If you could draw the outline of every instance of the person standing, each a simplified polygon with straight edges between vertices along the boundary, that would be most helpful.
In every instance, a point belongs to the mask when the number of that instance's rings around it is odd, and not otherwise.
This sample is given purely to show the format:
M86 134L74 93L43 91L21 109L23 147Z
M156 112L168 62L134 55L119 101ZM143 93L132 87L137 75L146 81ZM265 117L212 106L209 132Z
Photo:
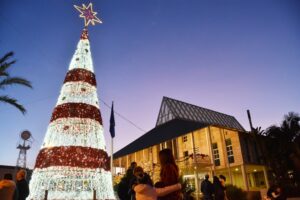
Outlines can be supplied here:
M206 173L205 178L202 182L201 185L201 191L203 194L203 199L206 200L213 200L213 197L212 196L214 191L212 183L209 180L209 175L207 174Z
M169 149L164 149L159 152L159 158L161 166L160 177L160 182L156 183L155 186L160 188L177 184L179 183L179 170L177 165L176 165L174 157L171 150ZM183 198L181 191L175 191L165 196L158 198L161 200L182 200Z
M267 198L265 199L272 200L286 200L286 196L283 191L281 187L278 185L274 185L270 187L267 192Z
M277 186L275 191L277 195L278 196L274 199L279 200L286 200L287 198L281 186Z
M213 184L214 192L215 200L226 200L225 197L225 188L222 184L218 177L216 176L214 176L213 179Z
M18 171L17 174L16 178L17 182L17 186L18 196L18 200L25 200L26 198L29 194L29 189L28 184L26 180L26 171L23 169L22 169Z
M12 179L12 174L7 173L7 174L4 175L4 179L0 181L0 194L1 200L15 200L17 197L16 189L16 185L14 181Z
M134 175L134 171L137 166L137 163L136 162L132 162L130 168L127 170L126 175L128 178L129 184L128 193L130 197L130 200L135 200L135 192L132 187L133 183L136 181L136 177Z
M225 176L221 174L219 177L219 180L221 183L222 188L224 192L224 200L228 200L227 194L226 191L226 185L225 187L226 177Z
M134 197L134 194L132 194L130 183L133 181L130 181L134 178L133 171L137 164L136 162L132 162L130 166L126 172L126 173L118 185L118 187L117 192L120 199L121 200L131 200L132 197Z

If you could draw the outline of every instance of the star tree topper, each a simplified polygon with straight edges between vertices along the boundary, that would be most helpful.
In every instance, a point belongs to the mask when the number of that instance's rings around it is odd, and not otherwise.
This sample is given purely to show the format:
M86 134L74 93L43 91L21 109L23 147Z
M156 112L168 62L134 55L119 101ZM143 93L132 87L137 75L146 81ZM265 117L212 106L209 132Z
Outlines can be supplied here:
M89 3L87 7L85 4L82 4L82 7L75 5L73 6L81 13L80 16L82 18L84 18L84 22L86 27L91 23L93 25L95 25L96 21L98 23L102 23L102 21L95 15L98 13L93 11L93 7L92 3Z

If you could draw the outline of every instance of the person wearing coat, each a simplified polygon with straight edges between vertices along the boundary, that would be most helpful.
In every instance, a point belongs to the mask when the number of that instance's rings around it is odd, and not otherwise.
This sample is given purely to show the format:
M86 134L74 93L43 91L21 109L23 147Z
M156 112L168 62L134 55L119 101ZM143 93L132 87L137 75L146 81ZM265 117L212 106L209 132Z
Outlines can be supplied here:
M26 198L29 194L29 188L28 184L26 180L26 171L22 169L18 171L17 174L16 178L17 182L16 182L18 194L18 200L25 200Z
M205 178L202 182L201 185L201 191L203 195L203 199L206 200L213 200L213 196L214 190L213 185L209 180L209 175L207 174L206 173Z
M213 179L214 194L215 200L225 200L225 186L222 185L222 184L217 176L214 176Z

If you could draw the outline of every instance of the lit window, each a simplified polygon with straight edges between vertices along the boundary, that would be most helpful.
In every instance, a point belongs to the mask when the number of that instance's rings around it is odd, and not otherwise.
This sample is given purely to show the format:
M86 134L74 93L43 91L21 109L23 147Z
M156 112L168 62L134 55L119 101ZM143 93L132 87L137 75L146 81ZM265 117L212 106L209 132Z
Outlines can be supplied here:
M188 140L187 136L183 136L182 139L183 142L187 142L187 138Z
M226 148L228 160L229 163L234 163L234 158L232 144L231 139L227 139L225 140L226 146Z
M212 146L213 151L213 155L215 166L220 166L220 158L219 154L218 147L217 143L213 143Z

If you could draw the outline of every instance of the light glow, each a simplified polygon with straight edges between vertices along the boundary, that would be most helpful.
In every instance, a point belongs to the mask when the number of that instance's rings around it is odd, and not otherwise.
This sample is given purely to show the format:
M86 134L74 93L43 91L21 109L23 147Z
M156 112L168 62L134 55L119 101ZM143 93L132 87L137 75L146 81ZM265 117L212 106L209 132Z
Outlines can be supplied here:
M42 147L38 155L30 184L30 194L28 199L33 200L39 200L44 199L46 189L48 192L47 200L84 200L93 199L94 191L96 192L96 199L103 200L115 199L112 183L112 176L109 170L110 167L104 138L101 114L99 108L99 103L97 95L96 80L93 71L93 64L91 56L87 30L84 29L72 59L63 85L49 124Z
M93 188L96 192L97 199L114 199L112 187L112 180L110 172L105 171L100 169L96 169L69 167L48 167L50 168L39 169L35 169L32 179L30 183L30 191L35 191L35 193L30 193L30 199L44 199L45 190L48 190L48 199L76 199L80 200L85 199L92 199L93 195Z
M54 121L49 124L44 141L42 148L50 147L63 146L77 146L90 147L105 150L106 148L104 136L103 134L104 132L103 126L102 126L96 121L92 119L74 118L62 118Z

